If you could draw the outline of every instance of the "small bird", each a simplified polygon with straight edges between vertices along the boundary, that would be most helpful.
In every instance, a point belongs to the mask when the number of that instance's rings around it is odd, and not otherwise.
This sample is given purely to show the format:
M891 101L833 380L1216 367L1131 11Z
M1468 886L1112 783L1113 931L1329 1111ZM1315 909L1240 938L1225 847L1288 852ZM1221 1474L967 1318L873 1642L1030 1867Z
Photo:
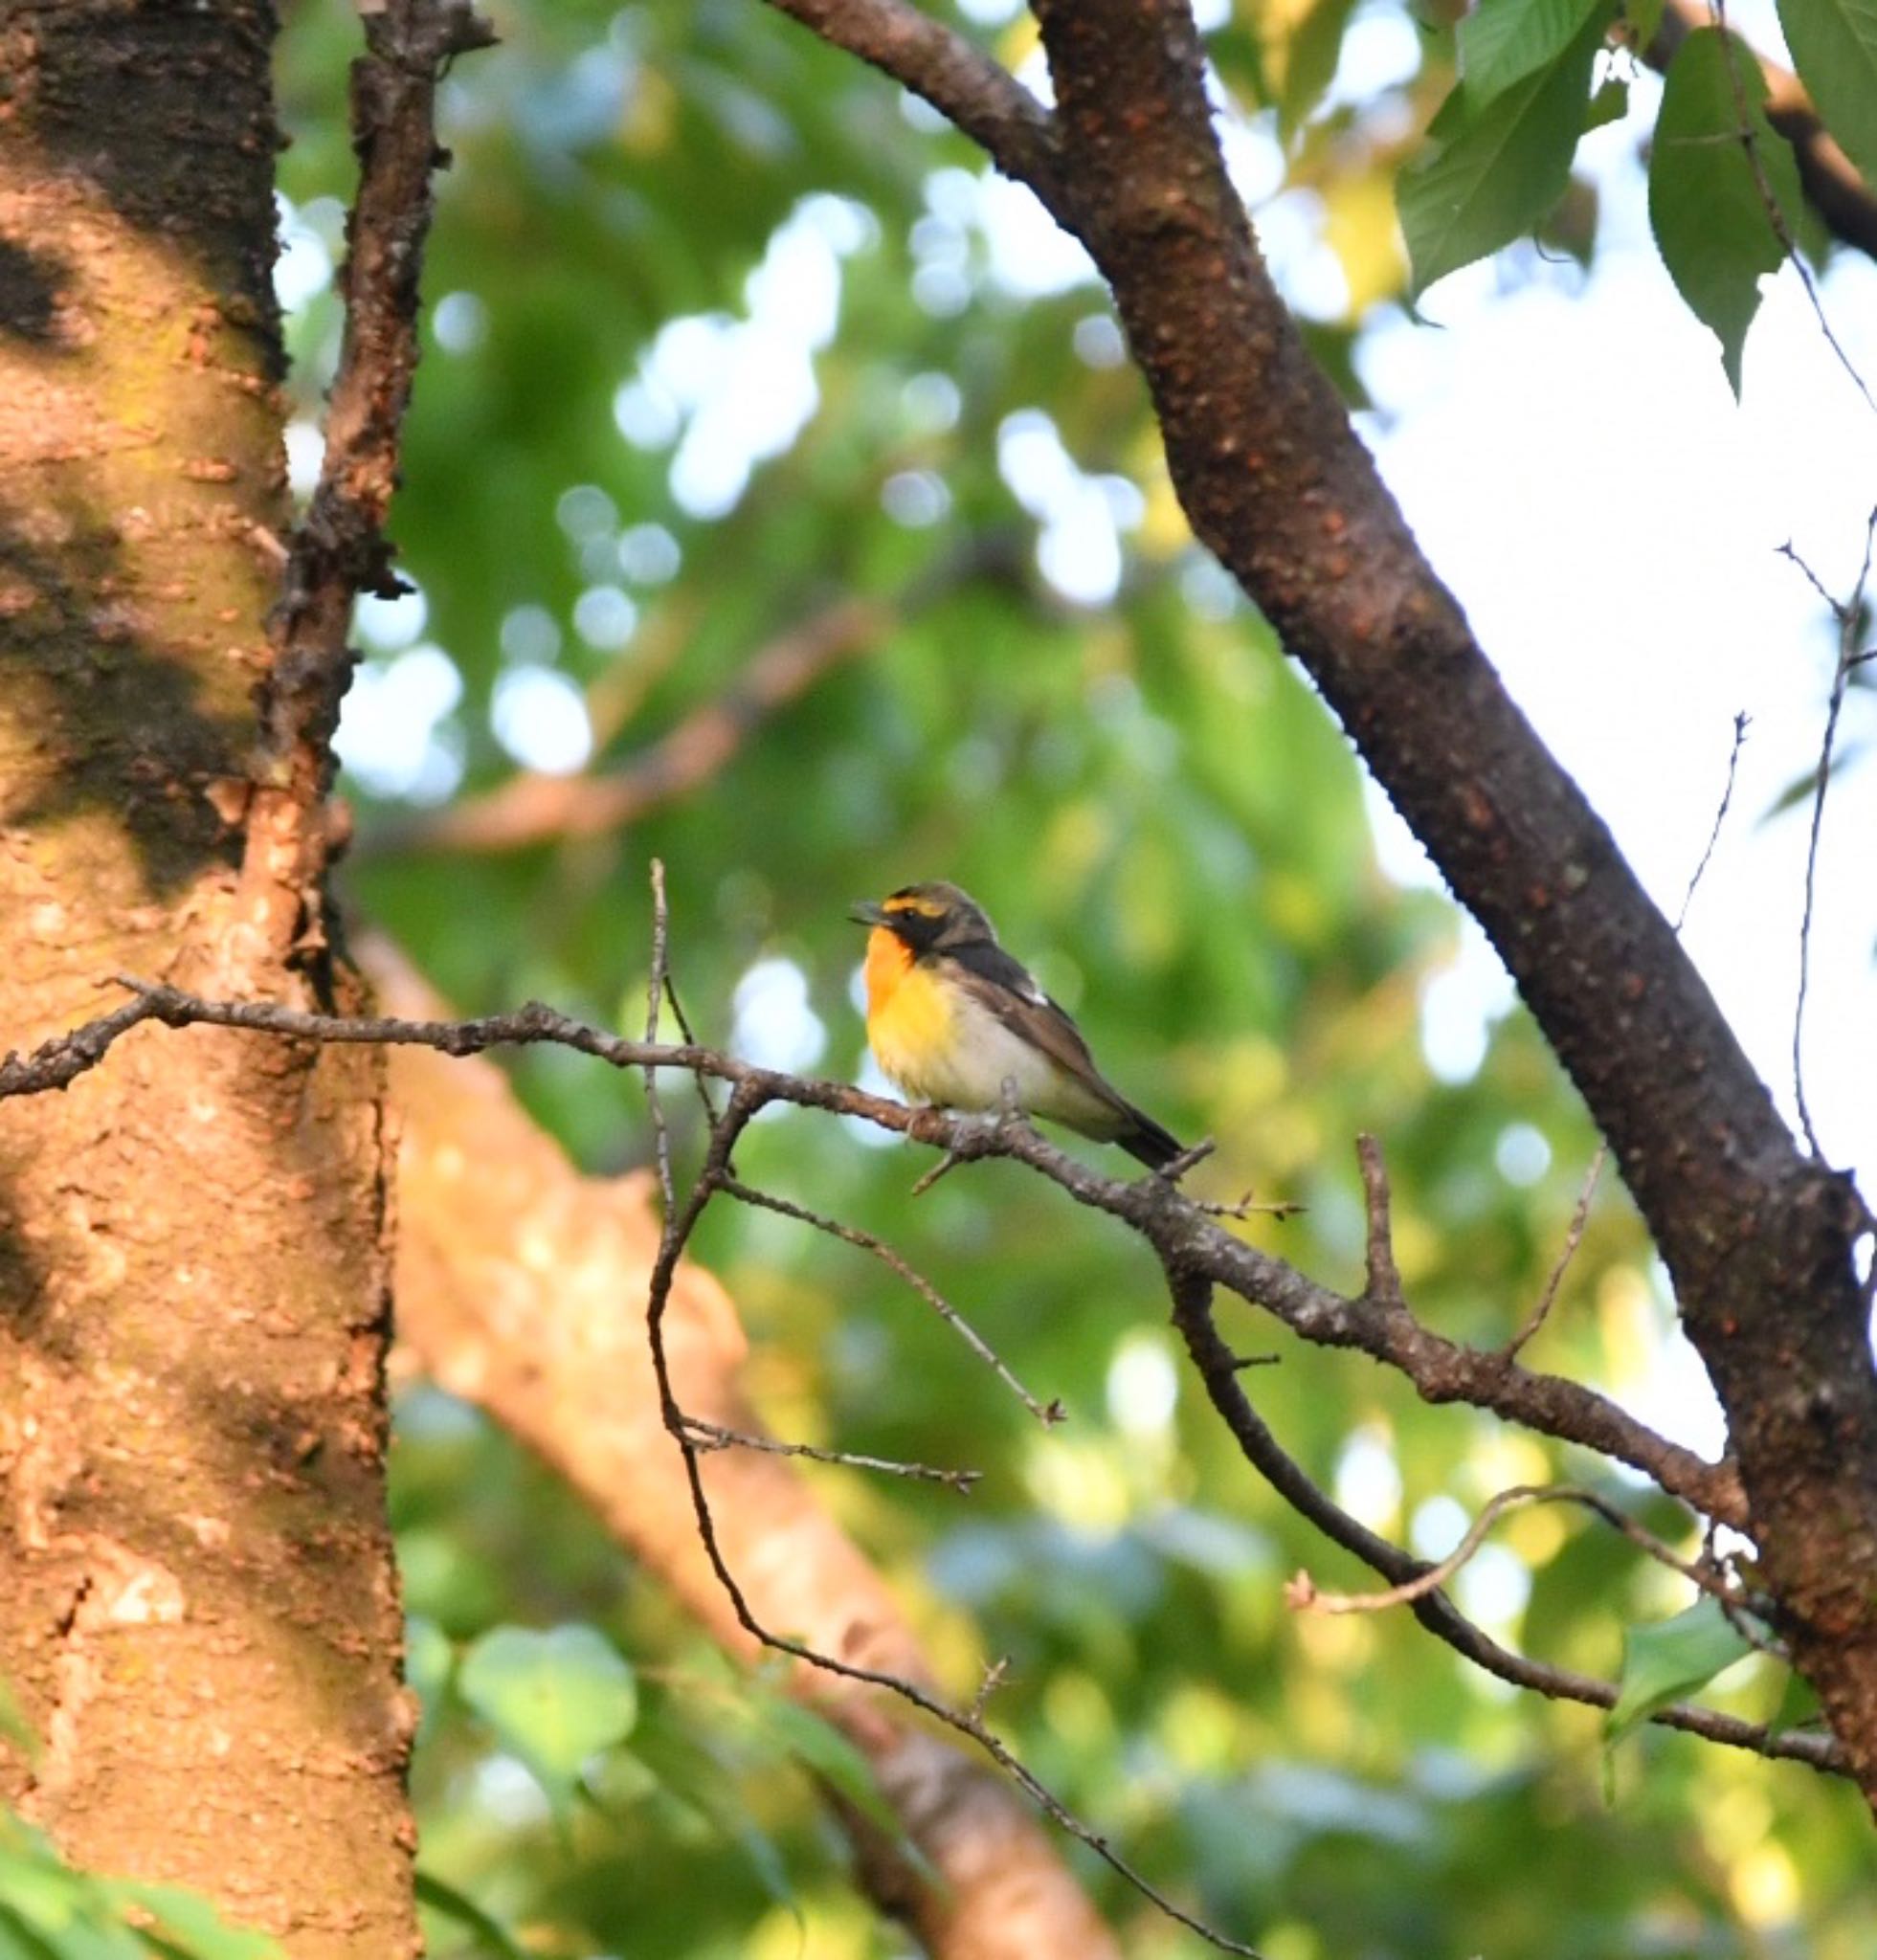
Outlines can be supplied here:
M1001 947L987 914L961 889L946 882L906 885L881 902L857 904L850 917L871 927L864 965L868 1039L882 1070L910 1099L967 1112L1000 1108L1010 1082L1018 1106L1098 1141L1116 1143L1147 1166L1159 1169L1183 1153L1173 1135L1129 1102L1100 1075L1079 1028L1017 960Z

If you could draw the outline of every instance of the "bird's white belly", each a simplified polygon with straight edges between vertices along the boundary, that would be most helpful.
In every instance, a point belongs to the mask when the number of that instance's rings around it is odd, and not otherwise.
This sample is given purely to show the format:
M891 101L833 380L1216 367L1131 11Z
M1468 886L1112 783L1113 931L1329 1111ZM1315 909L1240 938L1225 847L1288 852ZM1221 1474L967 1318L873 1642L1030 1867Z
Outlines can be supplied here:
M1026 1111L1094 1131L1115 1125L1114 1111L974 1000L966 996L955 1000L953 1027L940 1053L922 1054L914 1066L907 1058L878 1054L882 1067L909 1096L960 1111L1000 1110L1010 1082L1017 1105Z

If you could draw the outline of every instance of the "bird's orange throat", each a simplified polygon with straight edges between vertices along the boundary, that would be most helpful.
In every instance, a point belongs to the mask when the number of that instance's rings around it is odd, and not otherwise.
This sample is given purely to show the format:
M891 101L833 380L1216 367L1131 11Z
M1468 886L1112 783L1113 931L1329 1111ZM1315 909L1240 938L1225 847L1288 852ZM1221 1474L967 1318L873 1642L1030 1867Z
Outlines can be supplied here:
M912 951L896 933L884 926L875 926L869 934L863 969L870 1020L883 1013L913 963Z

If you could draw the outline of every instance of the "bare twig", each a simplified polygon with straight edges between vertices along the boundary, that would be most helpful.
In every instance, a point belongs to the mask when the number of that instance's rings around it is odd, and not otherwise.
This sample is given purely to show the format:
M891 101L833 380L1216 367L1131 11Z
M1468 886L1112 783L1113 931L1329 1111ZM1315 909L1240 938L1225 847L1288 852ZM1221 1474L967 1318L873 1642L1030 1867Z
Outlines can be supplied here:
M1592 1156L1561 1246L1532 1309L1514 1336L1498 1351L1506 1360L1513 1360L1540 1328L1552 1309L1566 1272L1583 1237L1596 1190L1607 1156L1608 1145L1600 1143Z
M944 1145L965 1161L1006 1155L1030 1165L1082 1203L1125 1220L1149 1239L1167 1270L1178 1325L1214 1401L1248 1458L1300 1511L1395 1585L1419 1577L1423 1566L1347 1516L1277 1447L1239 1387L1240 1360L1212 1326L1208 1296L1217 1282L1271 1310L1307 1340L1362 1348L1401 1370L1427 1400L1474 1402L1643 1469L1664 1488L1710 1517L1743 1527L1748 1521L1731 1464L1709 1464L1652 1433L1589 1389L1450 1344L1419 1324L1405 1306L1378 1315L1366 1296L1348 1301L1224 1231L1161 1179L1107 1180L1049 1144L1027 1125L972 1123L891 1102L841 1084L767 1071L708 1049L633 1042L533 1004L511 1015L448 1022L324 1016L263 1002L212 1002L168 988L127 982L148 1006L146 1017L180 1027L200 1022L302 1039L419 1044L459 1056L505 1042L555 1041L624 1068L675 1067L732 1084L692 1196L666 1218L647 1314L656 1328L679 1257L709 1197L733 1180L727 1165L736 1139L757 1109L776 1101L862 1117L889 1129ZM1515 1684L1605 1707L1614 1703L1612 1684L1530 1660L1500 1648L1435 1592L1411 1603L1419 1618L1462 1654ZM1654 1718L1712 1740L1841 1772L1846 1760L1832 1739L1778 1735L1709 1710L1674 1706ZM744 1602L738 1623L778 1650L900 1693L942 1721L957 1715L919 1688L782 1641L753 1624ZM994 1736L958 1717L948 1724L978 1741L1058 1822L1060 1806ZM667 1427L684 1447L695 1494L701 1491L696 1454L665 1370L659 1378L660 1407ZM91 1066L115 1039L101 1022L75 1033ZM15 1080L11 1094L55 1085L73 1072L62 1055L45 1081ZM1072 1821L1063 1825L1114 1862L1112 1848ZM733 1589L711 1541L713 1566Z
M1818 855L1838 724L1857 655L1857 642L1877 537L1877 507L1866 520L1863 555L1858 575L1848 600L1835 599L1789 541L1780 552L1800 570L1832 612L1839 630L1838 650L1812 803L1799 941L1799 972L1795 1008L1792 1049L1795 1099L1804 1135L1815 1158L1823 1156L1807 1103L1803 1079L1802 1039L1810 972L1810 943L1815 904Z
M1065 1419L1066 1413L1059 1399L1044 1404L1032 1395L997 1353L922 1273L876 1236L780 1196L752 1188L728 1175L720 1182L726 1196L793 1218L845 1243L869 1252L912 1289L937 1313L999 1378L1041 1425L1048 1428Z
M685 1413L682 1419L689 1441L702 1451L734 1448L888 1474L911 1480L938 1482L968 1496L984 1473L974 1469L950 1469L776 1438L725 1426Z
M1705 848L1691 875L1674 923L1674 929L1678 935L1685 925L1693 899L1709 866L1733 795L1740 755L1750 728L1750 717L1743 710L1734 715L1732 739L1728 762L1724 788Z
M1451 1553L1414 1576L1376 1593L1347 1593L1320 1591L1307 1571L1300 1570L1285 1587L1285 1603L1292 1608L1334 1615L1379 1612L1418 1600L1442 1588L1477 1552L1495 1524L1508 1510L1529 1504L1567 1502L1587 1508L1623 1534L1649 1557L1674 1570L1736 1613L1749 1610L1747 1600L1724 1582L1710 1562L1687 1560L1597 1492L1573 1485L1519 1486L1499 1492L1481 1511Z
M1244 1394L1232 1355L1211 1318L1209 1277L1173 1262L1167 1267L1175 1323L1214 1404L1248 1461L1294 1508L1393 1585L1413 1585L1429 1567L1365 1526L1334 1503L1284 1450ZM1504 1681L1544 1695L1607 1708L1615 1705L1620 1690L1611 1682L1519 1656L1492 1639L1436 1589L1406 1600L1420 1623L1457 1652ZM1843 1751L1832 1739L1781 1733L1706 1708L1678 1704L1654 1712L1651 1721L1762 1755L1799 1760L1834 1774L1851 1773Z
M26 1056L11 1049L0 1060L0 1098L64 1089L70 1082L98 1064L120 1036L157 1013L157 1007L149 996L139 991L132 999L101 1017L48 1039Z
M661 1007L666 993L668 968L668 911L663 862L655 857L650 865L652 906L651 966L648 978L645 1040L648 1045L657 1044ZM665 1216L669 1218L676 1207L669 1129L658 1085L656 1066L648 1063L643 1070L647 1103L654 1129L656 1163Z
M921 97L983 147L1008 175L1036 187L1058 182L1063 171L1053 120L1038 100L992 58L963 37L905 0L771 0L775 7L824 40L858 56Z
M1365 1198L1366 1233L1364 1304L1391 1311L1404 1310L1401 1283L1393 1250L1390 1186L1381 1146L1373 1135L1359 1135L1356 1147Z
M558 1044L625 1069L671 1068L726 1082L755 1107L777 1102L853 1116L947 1150L963 1162L1004 1156L1026 1163L1083 1205L1113 1215L1145 1236L1157 1252L1273 1313L1302 1338L1323 1346L1356 1348L1402 1373L1430 1403L1464 1401L1629 1464L1704 1514L1743 1529L1749 1518L1733 1464L1707 1460L1656 1433L1594 1390L1446 1340L1405 1309L1378 1314L1364 1295L1348 1299L1221 1227L1158 1176L1109 1179L1052 1145L1026 1123L987 1123L907 1106L841 1083L767 1070L707 1047L637 1042L533 1002L510 1013L453 1021L324 1015L266 1002L213 1000L124 976L120 981L148 1003L148 1017L178 1028L199 1023L301 1039L353 1043L415 1044L460 1056L504 1045ZM19 1094L59 1085L101 1058L115 1037L107 1018L64 1037L78 1046L42 1068L17 1062L4 1093Z
M647 1328L666 1427L682 1454L699 1532L708 1559L744 1630L762 1645L832 1676L880 1688L897 1696L983 1748L1055 1823L1091 1850L1157 1908L1219 1950L1260 1960L1257 1949L1217 1931L1160 1891L1101 1835L1076 1817L987 1725L979 1708L956 1709L915 1681L819 1651L763 1626L721 1550L702 1474L699 1446L675 1397L663 1339L663 1320L679 1260L710 1198L726 1185L731 1150L763 1098L759 1085L747 1079L738 1082L714 1130L704 1165L683 1209L668 1218L648 1288Z
M324 464L305 516L290 541L273 630L273 659L258 695L259 750L241 876L244 909L252 927L276 956L321 942L317 883L329 848L323 805L334 767L330 744L354 659L346 641L352 605L359 591L396 593L383 525L396 483L401 428L416 363L420 272L433 209L430 178L442 158L435 132L435 101L440 76L456 55L492 43L494 32L466 0L391 0L362 16L368 51L352 69L352 131L361 175L348 224L344 338L326 416Z

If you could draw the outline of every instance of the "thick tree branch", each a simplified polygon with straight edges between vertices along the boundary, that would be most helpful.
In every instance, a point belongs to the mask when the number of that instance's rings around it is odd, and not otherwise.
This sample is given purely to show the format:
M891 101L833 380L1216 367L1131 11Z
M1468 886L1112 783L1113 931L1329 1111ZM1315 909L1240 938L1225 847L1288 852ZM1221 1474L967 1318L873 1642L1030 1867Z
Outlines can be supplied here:
M1052 119L1039 102L1003 68L956 32L932 19L908 0L771 0L778 9L824 40L858 56L920 97L978 144L1006 173L1042 193L1045 185L1060 190L1061 167Z
M1219 154L1205 91L1203 51L1185 0L1036 0L1059 105L1053 120L1061 167L1025 178L1088 249L1107 280L1158 412L1173 479L1196 534L1233 572L1321 689L1385 790L1492 942L1604 1134L1675 1281L1681 1312L1728 1412L1757 1537L1798 1665L1815 1683L1868 1796L1877 1802L1877 1396L1854 1253L1866 1214L1849 1181L1799 1150L1699 974L1596 813L1515 705L1426 560L1272 285ZM1024 153L992 129L1000 167L1024 175ZM854 11L830 0L838 39Z
M264 1002L214 1002L168 987L126 981L148 1005L147 1015L173 1027L212 1024L315 1041L428 1047L459 1058L503 1045L557 1044L629 1070L671 1068L730 1084L761 1104L777 1102L856 1116L940 1148L959 1164L1006 1155L1031 1165L1084 1205L1113 1214L1147 1237L1159 1255L1273 1313L1301 1337L1317 1345L1356 1349L1402 1373L1429 1403L1465 1402L1633 1466L1703 1515L1745 1530L1749 1518L1732 1464L1710 1462L1663 1437L1594 1390L1567 1379L1524 1369L1502 1354L1451 1342L1419 1323L1397 1295L1379 1302L1370 1289L1347 1298L1221 1228L1211 1209L1157 1176L1127 1182L1094 1172L1018 1120L986 1122L907 1107L845 1084L766 1070L695 1043L663 1044L629 1039L579 1021L537 1002L510 1013L456 1021L325 1016ZM32 1057L0 1058L0 1097L59 1088L99 1061L128 1023L119 1012L47 1043Z

